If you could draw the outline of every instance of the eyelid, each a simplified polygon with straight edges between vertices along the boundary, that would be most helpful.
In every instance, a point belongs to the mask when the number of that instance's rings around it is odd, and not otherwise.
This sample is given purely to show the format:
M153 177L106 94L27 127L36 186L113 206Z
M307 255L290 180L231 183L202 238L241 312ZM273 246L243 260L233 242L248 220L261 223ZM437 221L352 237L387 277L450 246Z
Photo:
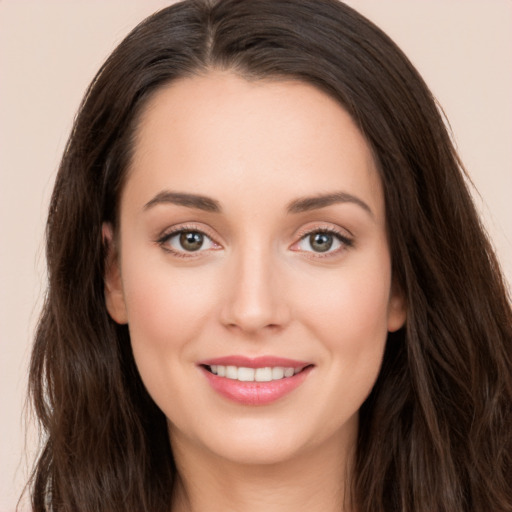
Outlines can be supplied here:
M191 258L196 257L205 252L212 250L217 250L222 248L222 246L210 232L210 230L196 224L190 223L186 223L173 226L166 229L156 238L155 242L162 247L162 249L176 256L186 258ZM177 250L165 245L172 237L184 232L197 232L208 238L216 247L203 250L193 251Z
M218 237L211 234L211 230L206 226L193 223L185 223L169 227L162 231L157 237L155 241L164 250L178 257L189 258L197 257L202 254L209 251L222 249L223 245L217 241ZM324 258L337 255L354 246L354 242L353 235L347 230L328 224L315 225L307 225L298 230L296 236L296 240L290 247L291 251L307 253L309 257L320 258ZM183 232L198 232L208 238L215 247L202 250L194 251L176 250L165 244L174 236ZM315 233L326 233L334 235L340 243L341 247L333 251L328 251L324 252L306 251L294 248L296 246L308 236Z
M327 232L332 233L338 235L342 238L347 239L352 239L354 236L348 229L339 227L335 225L328 223L309 223L299 229L296 234L297 238L302 238L307 235L318 232Z
M321 224L321 225L308 226L300 229L297 233L297 239L289 249L299 252L303 252L308 254L308 257L323 258L340 255L338 254L352 248L354 245L354 239L352 234L348 230L339 228L332 225ZM324 252L306 251L298 249L293 249L294 245L295 247L307 237L316 233L327 233L336 237L342 246L338 250Z

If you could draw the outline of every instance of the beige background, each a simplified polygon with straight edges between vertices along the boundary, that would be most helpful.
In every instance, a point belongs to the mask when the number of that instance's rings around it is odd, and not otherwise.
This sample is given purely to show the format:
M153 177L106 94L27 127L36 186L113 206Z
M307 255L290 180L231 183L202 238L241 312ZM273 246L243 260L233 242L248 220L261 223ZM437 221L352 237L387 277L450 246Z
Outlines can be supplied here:
M0 394L0 512L12 512L26 476L27 463L34 451L33 434L29 435L25 450L22 416L30 343L45 287L43 235L45 213L57 166L76 110L84 90L102 61L130 29L145 16L168 3L161 0L0 0ZM512 278L512 63L512 0L351 0L351 4L387 31L405 51L422 74L443 106L451 123L460 152L481 196L476 199L510 282Z

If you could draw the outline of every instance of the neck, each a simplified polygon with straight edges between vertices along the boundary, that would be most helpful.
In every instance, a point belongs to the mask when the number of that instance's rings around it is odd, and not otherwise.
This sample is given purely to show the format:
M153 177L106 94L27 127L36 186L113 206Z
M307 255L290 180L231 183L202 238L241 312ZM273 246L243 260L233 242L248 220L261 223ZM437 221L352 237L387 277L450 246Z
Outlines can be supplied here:
M172 444L179 476L176 486L172 512L237 512L241 510L245 512L321 512L349 512L348 486L353 458L353 449L347 449L347 444L335 439L328 443L313 447L309 451L285 461L269 464L243 464L223 459L190 446L185 446L175 438Z

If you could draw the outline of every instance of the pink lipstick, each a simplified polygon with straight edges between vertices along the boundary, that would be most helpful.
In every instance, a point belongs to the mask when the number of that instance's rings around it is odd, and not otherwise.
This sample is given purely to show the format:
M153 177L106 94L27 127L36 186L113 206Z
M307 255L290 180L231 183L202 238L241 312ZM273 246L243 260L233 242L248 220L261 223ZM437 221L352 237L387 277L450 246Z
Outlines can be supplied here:
M308 362L270 356L265 356L254 358L248 358L244 356L228 356L200 361L199 366L212 388L226 398L244 405L264 405L269 404L285 396L302 384L314 366Z

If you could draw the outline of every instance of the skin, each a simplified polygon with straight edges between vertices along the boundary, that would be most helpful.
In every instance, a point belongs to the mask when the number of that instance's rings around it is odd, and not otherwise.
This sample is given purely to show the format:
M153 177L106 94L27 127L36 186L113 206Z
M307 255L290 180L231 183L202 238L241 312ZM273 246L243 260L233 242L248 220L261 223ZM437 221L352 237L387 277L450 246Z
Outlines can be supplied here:
M312 86L298 81L248 81L230 72L213 71L205 75L180 80L157 92L145 109L138 128L134 156L121 198L119 231L114 238L110 225L104 225L104 236L112 241L105 284L107 308L115 321L129 325L135 361L149 393L168 418L170 439L180 476L173 511L221 511L342 510L344 499L344 483L349 476L358 426L358 410L372 388L380 369L387 333L401 328L406 317L403 299L393 286L382 188L369 147L350 117L337 102ZM269 405L247 406L226 399L211 388L197 364L201 360L229 355L271 355L306 361L314 365L304 382L292 392ZM198 194L214 200L222 212L207 211L193 206L162 201L162 192ZM179 243L179 235L162 240L173 229L205 232L208 237L200 250L186 252ZM303 211L289 211L290 204L303 198L343 192L342 200ZM331 249L323 253L314 250L308 232L336 230Z

